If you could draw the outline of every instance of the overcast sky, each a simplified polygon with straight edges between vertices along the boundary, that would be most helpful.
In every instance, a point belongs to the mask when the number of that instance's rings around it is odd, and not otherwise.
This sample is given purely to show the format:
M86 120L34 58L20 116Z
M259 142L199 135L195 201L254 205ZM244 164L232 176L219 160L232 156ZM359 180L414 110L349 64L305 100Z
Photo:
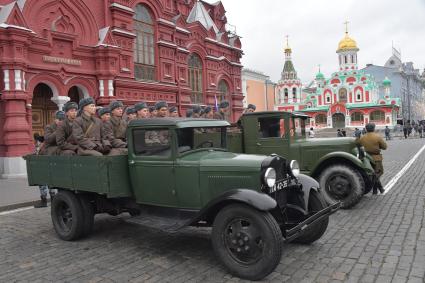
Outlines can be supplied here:
M423 69L425 65L425 0L325 0L321 1L313 0L261 0L222 0L229 23L236 26L237 33L242 37L242 47L245 54L242 59L244 67L261 71L270 76L273 81L279 80L284 61L284 49L285 35L289 35L290 46L293 51L292 58L299 77L304 83L309 81L316 75L320 63L323 74L327 77L338 68L338 58L335 52L339 42L343 38L345 29L344 22L349 21L349 35L356 40L360 50L358 54L359 68L363 68L368 63L383 65L391 55L392 40L401 53L403 62L413 60L415 68ZM210 3L217 0L209 0Z

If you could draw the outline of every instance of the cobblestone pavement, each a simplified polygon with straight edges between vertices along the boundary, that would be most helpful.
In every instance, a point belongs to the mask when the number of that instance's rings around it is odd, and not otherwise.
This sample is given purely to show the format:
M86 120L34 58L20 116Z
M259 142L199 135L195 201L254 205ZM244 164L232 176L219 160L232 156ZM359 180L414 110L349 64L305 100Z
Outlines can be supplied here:
M24 281L39 282L175 282L235 282L242 281L227 274L214 256L207 230L189 229L173 235L130 224L123 221L127 216L114 217L102 215L96 216L94 233L89 238L75 242L60 241L53 231L48 209L31 209L7 215L0 215L0 282ZM329 228L323 237L312 245L285 244L281 265L265 280L276 282L424 282L425 274L425 185L425 152L418 159L386 196L365 196L359 205L351 210L340 210L331 217ZM385 183L407 163L423 144L424 140L390 141L390 148L385 154Z

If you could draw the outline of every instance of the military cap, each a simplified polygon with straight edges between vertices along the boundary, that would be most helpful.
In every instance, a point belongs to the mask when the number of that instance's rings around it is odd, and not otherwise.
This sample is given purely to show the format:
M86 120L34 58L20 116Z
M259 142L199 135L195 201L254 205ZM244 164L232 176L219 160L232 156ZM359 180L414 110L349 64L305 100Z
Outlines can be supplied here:
M170 113L177 112L177 107L176 106L172 106L169 110Z
M375 129L375 124L373 123L367 123L365 127L367 132L373 132Z
M151 113L155 110L155 106L150 106L149 109L150 114Z
M109 108L111 112L115 109L120 107L124 107L123 103L120 101L112 101L109 106Z
M147 104L144 102L140 102L142 103L138 103L134 105L135 110L137 111L141 110L145 108L148 108Z
M228 105L230 105L228 101L224 100L220 102L219 107L220 108L225 108L230 106Z
M193 113L200 113L202 109L199 105L194 105L192 108Z
M102 115L103 115L111 112L109 108L110 107L105 107L98 109L98 112L97 112L100 118Z
M137 112L135 108L133 107L129 107L126 109L126 113L127 115L136 113Z
M204 113L207 114L211 112L212 110L211 106L206 106L204 109Z
M188 118L192 117L193 111L192 109L187 109L186 113L186 117Z
M89 98L84 98L79 101L79 109L82 110L83 110L84 107L91 104L95 104L95 102L93 98L91 97L87 97Z
M64 120L65 118L65 112L63 111L57 111L55 114L55 118L59 120Z
M168 108L168 104L164 101L160 101L155 104L155 109L158 110L165 107L166 108Z
M248 109L253 109L255 112L256 108L256 105L252 104L248 104L247 110Z
M69 101L63 106L63 110L65 113L72 109L74 109L78 110L78 104L75 102Z

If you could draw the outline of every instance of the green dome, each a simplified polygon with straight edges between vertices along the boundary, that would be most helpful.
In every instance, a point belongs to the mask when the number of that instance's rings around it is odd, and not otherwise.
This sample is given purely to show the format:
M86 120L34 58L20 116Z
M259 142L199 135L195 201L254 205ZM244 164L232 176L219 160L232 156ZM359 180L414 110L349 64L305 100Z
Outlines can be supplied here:
M323 74L319 71L316 75L316 80L323 79L325 78Z
M386 86L390 86L391 84L391 80L386 77L385 78L383 81L383 85Z

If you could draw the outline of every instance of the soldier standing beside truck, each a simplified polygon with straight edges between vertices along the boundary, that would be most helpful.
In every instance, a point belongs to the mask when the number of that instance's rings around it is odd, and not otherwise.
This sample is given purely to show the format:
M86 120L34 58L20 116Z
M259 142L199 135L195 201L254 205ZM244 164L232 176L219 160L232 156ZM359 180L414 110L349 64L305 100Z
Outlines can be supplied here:
M72 132L72 125L77 116L78 108L77 103L73 102L68 102L64 105L65 119L62 124L58 126L56 136L56 142L58 146L58 155L71 156L76 155L78 147L77 142L73 139Z
M373 194L377 194L377 190L379 190L381 194L385 191L380 181L380 177L383 175L384 171L383 164L382 162L383 158L380 150L387 150L387 144L380 135L374 133L375 128L375 124L371 123L366 125L366 129L367 133L360 138L357 142L364 147L366 152L371 155L375 163L374 168L376 174L377 180L373 189Z

